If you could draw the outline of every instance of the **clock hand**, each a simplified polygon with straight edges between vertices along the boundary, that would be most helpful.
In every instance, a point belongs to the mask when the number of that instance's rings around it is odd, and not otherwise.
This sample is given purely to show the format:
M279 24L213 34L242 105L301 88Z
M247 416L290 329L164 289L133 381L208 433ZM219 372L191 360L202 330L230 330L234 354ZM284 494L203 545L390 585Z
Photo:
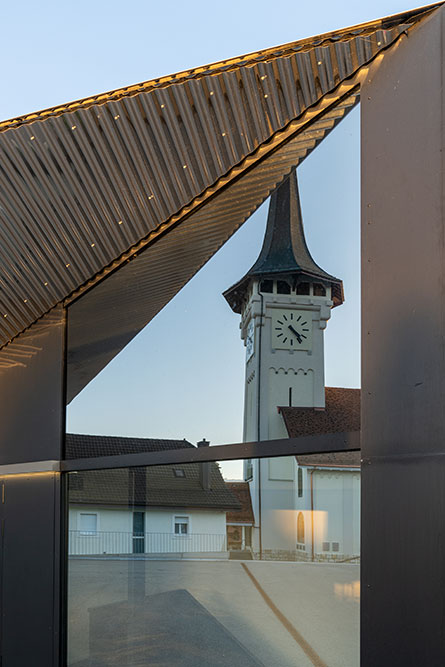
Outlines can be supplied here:
M299 343L301 344L302 343L302 339L299 333L294 329L292 325L289 325L288 328L295 334L297 338Z

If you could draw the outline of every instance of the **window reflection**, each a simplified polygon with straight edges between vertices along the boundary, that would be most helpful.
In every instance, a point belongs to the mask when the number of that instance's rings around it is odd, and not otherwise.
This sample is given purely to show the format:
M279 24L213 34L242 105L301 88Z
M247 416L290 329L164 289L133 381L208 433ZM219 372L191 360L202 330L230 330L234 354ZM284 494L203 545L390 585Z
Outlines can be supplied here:
M289 457L251 461L252 481L224 479L224 467L215 462L175 464L131 469L84 471L69 474L69 594L68 665L72 667L161 664L176 666L282 665L286 667L309 664L308 647L319 663L337 666L358 665L359 551L354 551L360 511L355 496L357 471L333 465L322 469L315 459ZM304 481L300 496L300 476Z

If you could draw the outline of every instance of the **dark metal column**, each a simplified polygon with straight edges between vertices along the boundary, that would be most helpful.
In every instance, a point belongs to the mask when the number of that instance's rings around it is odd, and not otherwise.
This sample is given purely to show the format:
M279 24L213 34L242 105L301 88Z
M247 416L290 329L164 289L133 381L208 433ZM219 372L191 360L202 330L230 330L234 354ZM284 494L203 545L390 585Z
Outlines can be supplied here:
M64 388L65 320L63 308L58 308L41 320L7 349L11 364L0 369L1 424L0 435L0 513L1 522L0 579L1 586L0 665L7 667L22 667L29 664L38 667L59 667L61 654L60 624L63 599L62 495L60 473L51 471L51 461L61 460L64 429Z
M444 9L438 9L429 19L413 30L380 62L374 64L361 91L362 119L362 349L363 359L362 400L362 493L362 667L437 666L445 665L445 256L443 189L443 59Z

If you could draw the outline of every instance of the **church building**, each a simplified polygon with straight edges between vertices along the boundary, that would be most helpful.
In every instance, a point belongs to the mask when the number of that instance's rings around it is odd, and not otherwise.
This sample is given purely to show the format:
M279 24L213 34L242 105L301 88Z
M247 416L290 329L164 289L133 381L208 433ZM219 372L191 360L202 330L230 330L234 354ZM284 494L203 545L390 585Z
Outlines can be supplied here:
M296 170L271 195L264 242L258 259L244 277L223 294L233 311L241 315L241 335L246 347L246 370L243 438L246 442L348 430L360 430L360 389L325 388L324 363L324 332L333 309L344 302L342 281L321 269L313 260L307 246L304 234ZM255 522L252 539L252 551L257 557L311 560L342 560L356 558L359 553L360 481L360 454L353 452L245 461L244 478L249 484Z

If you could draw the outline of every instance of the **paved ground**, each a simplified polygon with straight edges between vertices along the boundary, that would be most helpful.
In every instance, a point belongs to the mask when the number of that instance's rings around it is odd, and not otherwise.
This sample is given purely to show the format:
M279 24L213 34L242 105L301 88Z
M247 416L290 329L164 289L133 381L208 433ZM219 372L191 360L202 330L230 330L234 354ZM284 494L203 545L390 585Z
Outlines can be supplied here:
M261 667L355 667L359 665L358 647L359 631L359 566L355 564L324 564L245 561L171 561L81 560L71 559L69 565L69 666L74 667L111 667L115 665L155 665L159 667Z

